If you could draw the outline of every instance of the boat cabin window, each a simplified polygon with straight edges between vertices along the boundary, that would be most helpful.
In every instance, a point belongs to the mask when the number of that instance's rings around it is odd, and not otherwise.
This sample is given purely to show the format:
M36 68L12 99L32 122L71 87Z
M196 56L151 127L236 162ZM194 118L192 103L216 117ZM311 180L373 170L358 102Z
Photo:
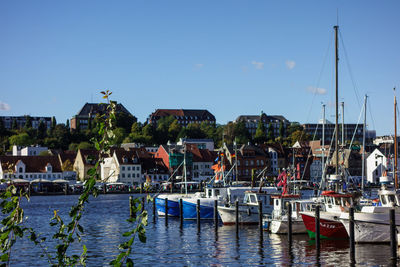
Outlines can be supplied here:
M215 190L215 194L216 196L220 195L220 190L218 189Z
M393 203L397 204L395 198L395 196L393 195L388 195L388 203Z
M325 197L325 202L328 204L332 204L331 199L330 197Z
M387 203L385 196L380 195L382 196L380 196L382 204L384 205L388 204Z
M347 198L342 198L342 206L350 207L352 203L352 202L351 198L349 198L345 197Z
M333 198L334 200L335 205L341 205L341 202L339 198Z
M255 195L250 195L250 203L256 203L257 202L256 197Z
M275 199L275 205L278 206L279 206L279 200L277 199Z

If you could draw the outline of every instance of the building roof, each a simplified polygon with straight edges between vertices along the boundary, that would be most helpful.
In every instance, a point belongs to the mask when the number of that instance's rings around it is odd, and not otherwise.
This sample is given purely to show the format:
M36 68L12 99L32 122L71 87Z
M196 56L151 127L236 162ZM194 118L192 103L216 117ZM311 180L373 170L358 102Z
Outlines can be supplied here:
M177 116L182 117L186 117L190 118L191 116L194 120L194 117L198 117L198 119L205 119L207 116L207 119L211 121L215 121L215 119L214 115L209 112L208 110L196 109L158 109L153 113L152 113L150 117L152 118L156 117Z
M78 113L77 116L89 116L89 113L94 114L102 114L106 113L106 111L108 104L100 103L85 103L84 105ZM121 103L117 103L116 106L116 112L120 112L125 113L132 115Z
M37 173L41 172L46 173L46 167L49 163L52 167L52 172L62 172L61 167L58 156L0 156L0 161L3 171L7 170L11 167L15 171L15 165L20 161L24 163L26 167L25 172L28 173Z

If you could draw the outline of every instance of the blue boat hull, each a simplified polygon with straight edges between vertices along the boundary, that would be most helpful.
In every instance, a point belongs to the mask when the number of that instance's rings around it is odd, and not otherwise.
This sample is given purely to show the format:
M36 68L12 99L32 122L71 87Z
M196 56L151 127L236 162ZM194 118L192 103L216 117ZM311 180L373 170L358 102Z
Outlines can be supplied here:
M196 204L184 201L183 202L183 215L184 219L197 219L197 213ZM214 217L214 207L210 206L208 206L200 205L200 219L213 219Z
M180 215L179 202L177 201L173 201L168 199L168 216L172 216L179 217ZM155 198L155 200L157 211L159 215L164 215L166 214L165 209L165 199L163 198Z

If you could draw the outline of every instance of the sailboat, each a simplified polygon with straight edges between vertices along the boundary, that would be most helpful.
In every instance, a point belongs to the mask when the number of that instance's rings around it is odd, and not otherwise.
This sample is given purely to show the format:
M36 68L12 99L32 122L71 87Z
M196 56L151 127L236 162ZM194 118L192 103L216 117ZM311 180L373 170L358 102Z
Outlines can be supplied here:
M320 238L332 238L339 239L348 238L347 232L343 224L338 219L342 211L346 210L353 205L356 195L339 192L342 182L342 177L339 173L339 163L338 128L338 30L339 26L334 26L335 34L335 73L336 87L335 89L336 101L335 144L335 158L336 164L335 174L331 175L328 180L333 190L327 190L322 192L318 203L322 208L323 211L320 212ZM310 238L315 238L315 213L310 211L300 212ZM320 186L323 187L324 183L323 181Z
M397 175L397 141L396 137L397 133L397 125L396 121L397 103L395 95L394 98L394 107L395 129L394 145L395 149L395 162L393 170L394 178L394 188L388 188L387 185L390 180L386 173L379 179L382 184L382 188L378 191L379 203L374 206L368 206L362 207L361 212L354 212L354 225L355 223L354 232L355 242L360 243L381 243L390 242L390 227L389 212L391 209L395 209L395 216L397 236L397 240L399 240L400 226L400 194L397 190L398 186ZM350 232L349 213L342 213L340 216L340 220L344 225L347 231Z

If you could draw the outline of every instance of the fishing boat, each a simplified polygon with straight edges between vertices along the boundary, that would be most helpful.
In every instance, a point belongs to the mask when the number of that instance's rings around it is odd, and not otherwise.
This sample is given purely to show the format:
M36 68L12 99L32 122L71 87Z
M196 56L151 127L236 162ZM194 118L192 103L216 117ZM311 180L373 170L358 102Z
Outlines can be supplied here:
M322 208L323 211L320 212L320 237L327 239L345 239L349 237L343 223L338 219L343 211L348 211L349 207L353 206L353 201L354 195L352 194L342 193L334 191L325 191L321 193L320 203L318 203ZM304 211L300 213L310 238L315 239L315 220L315 212L311 211Z
M277 195L272 197L274 204L274 208L271 216L264 216L263 221L263 227L270 230L273 234L286 234L288 231L288 222L289 216L288 209L289 205L291 207L291 211L292 233L297 234L307 233L307 230L303 222L303 220L300 214L301 211L314 211L315 205L315 199L300 199L300 195Z
M262 214L271 214L273 209L273 202L271 196L277 193L276 187L271 189L270 190L256 191L246 191L244 196L243 203L238 205L238 218L240 224L257 224L259 221L259 206L258 202L261 201L262 203ZM218 212L223 224L227 225L236 223L236 209L235 205L231 204L227 206L218 206Z
M390 225L389 212L391 209L395 209L395 217L397 232L398 234L400 231L400 194L394 189L389 189L384 185L381 190L378 191L379 201L375 206L365 206L361 208L361 211L354 213L354 234L355 242L360 243L385 243L390 242ZM349 213L341 213L339 219L343 224L348 233L350 232ZM397 239L399 238L397 233Z

